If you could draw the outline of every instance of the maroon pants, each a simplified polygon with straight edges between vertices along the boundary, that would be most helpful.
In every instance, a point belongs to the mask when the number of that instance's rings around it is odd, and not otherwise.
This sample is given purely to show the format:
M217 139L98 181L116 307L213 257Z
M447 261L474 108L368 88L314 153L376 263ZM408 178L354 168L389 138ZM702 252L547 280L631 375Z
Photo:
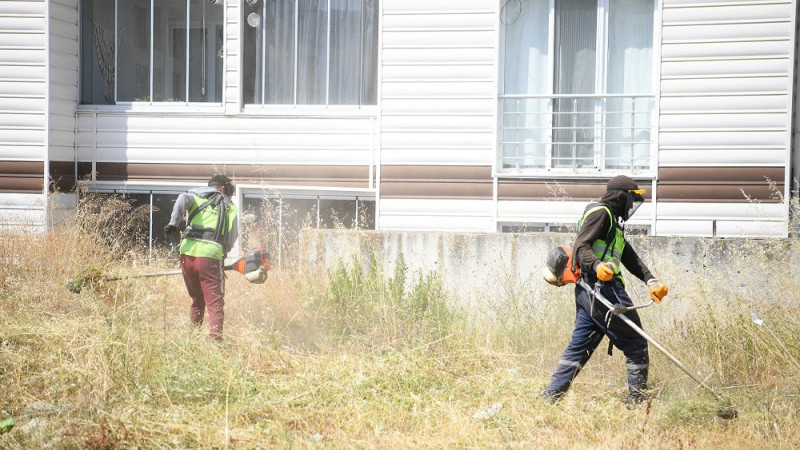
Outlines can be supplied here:
M205 309L208 308L209 326L209 336L213 339L218 340L222 339L224 316L224 275L222 261L204 257L196 257L185 255L180 256L182 273L188 293L192 300L190 311L190 320L193 325L198 326L202 325Z

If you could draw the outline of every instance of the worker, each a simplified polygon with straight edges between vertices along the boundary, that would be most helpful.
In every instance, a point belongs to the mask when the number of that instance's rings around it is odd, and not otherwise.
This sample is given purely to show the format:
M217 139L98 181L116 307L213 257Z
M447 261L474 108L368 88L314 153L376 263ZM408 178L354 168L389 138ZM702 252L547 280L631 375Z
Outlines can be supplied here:
M587 206L579 223L577 236L573 248L573 255L580 267L581 275L588 284L594 286L598 279L602 284L600 293L613 304L634 305L625 290L625 284L620 268L621 263L633 275L646 283L653 300L658 303L667 295L668 288L655 277L625 239L624 232L625 223L643 202L644 191L629 177L621 175L610 179L605 192L599 203L592 203ZM576 312L575 327L569 344L560 359L548 385L541 395L543 399L554 402L562 397L601 341L605 334L609 339L608 353L612 353L612 345L622 351L626 359L628 392L624 402L630 408L646 399L649 358L647 341L618 318L614 317L607 321L606 314L608 310L599 302L595 302L591 293L576 284ZM625 314L640 328L642 323L635 310Z
M176 201L168 225L163 229L168 242L176 242L179 236L178 225L185 218L187 227L180 239L180 266L188 293L192 300L190 311L190 322L199 328L202 324L206 308L208 309L209 337L213 340L218 341L222 340L224 316L224 291L225 285L224 260L238 236L237 217L237 207L230 202L235 190L234 182L224 175L215 175L208 181L208 187L197 188L180 195Z

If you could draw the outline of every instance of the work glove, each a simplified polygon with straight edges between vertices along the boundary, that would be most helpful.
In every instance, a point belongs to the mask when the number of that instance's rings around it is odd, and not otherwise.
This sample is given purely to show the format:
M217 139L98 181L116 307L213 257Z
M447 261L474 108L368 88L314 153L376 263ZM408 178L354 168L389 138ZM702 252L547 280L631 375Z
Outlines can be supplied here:
M257 284L261 284L265 282L267 278L267 273L263 265L258 267L258 269L245 273L245 277L249 282Z
M660 303L663 298L667 295L668 291L667 286L662 283L658 279L652 278L646 282L651 296L654 302Z
M597 266L596 271L597 276L598 280L605 282L610 280L614 277L617 266L614 262L606 261Z
M165 237L167 241L172 242L178 237L178 230L176 226L169 224L164 227L164 237Z

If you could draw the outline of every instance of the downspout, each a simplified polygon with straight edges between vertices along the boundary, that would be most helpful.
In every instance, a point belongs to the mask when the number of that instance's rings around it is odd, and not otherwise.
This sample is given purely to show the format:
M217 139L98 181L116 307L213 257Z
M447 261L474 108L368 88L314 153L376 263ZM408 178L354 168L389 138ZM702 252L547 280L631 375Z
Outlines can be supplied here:
M788 206L789 235L795 237L800 236L800 114L797 113L800 106L800 78L798 74L800 70L800 21L797 16L799 12L795 9L793 13L794 31L793 41L794 45L794 60L792 75L789 88L793 95L790 101L791 127L789 142L790 147L789 154L790 168L786 169L790 183L786 183L787 191L784 196L787 200ZM791 191L788 191L788 186L791 186Z
M46 231L49 231L51 223L50 210L49 188L50 172L50 149L49 145L50 137L50 80L50 33L49 29L50 23L50 2L45 2L44 32L45 46L45 89L44 118L45 122L44 126L45 130L44 140L43 165L43 185L42 189L43 197L43 225Z

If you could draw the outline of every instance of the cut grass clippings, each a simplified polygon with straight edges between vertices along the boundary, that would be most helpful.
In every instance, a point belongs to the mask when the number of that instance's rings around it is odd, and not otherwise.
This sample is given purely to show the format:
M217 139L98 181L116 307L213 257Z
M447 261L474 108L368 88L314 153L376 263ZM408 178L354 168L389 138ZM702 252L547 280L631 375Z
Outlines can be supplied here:
M384 273L374 260L342 266L326 276L273 270L266 285L251 285L235 274L227 278L225 340L220 346L207 340L207 325L195 330L188 326L188 299L181 277L121 280L71 294L64 284L84 268L101 266L120 274L133 267L132 259L112 256L103 243L75 231L62 230L39 236L4 237L0 296L0 422L13 417L15 426L0 436L0 448L303 448L320 446L354 448L587 448L795 448L800 446L800 374L797 368L799 324L797 304L783 303L761 313L771 332L751 320L746 301L729 303L732 310L722 315L708 299L696 298L696 319L664 324L642 315L649 332L736 405L740 416L733 420L718 419L717 402L651 347L652 401L632 411L623 407L625 371L622 352L607 356L604 341L562 402L553 406L538 399L571 332L574 309L569 293L559 291L541 320L524 313L495 320L479 319L450 306L436 274L410 273L400 260L394 273ZM71 261L27 272L26 267L65 247L70 242ZM163 270L175 262L167 259L135 270Z

